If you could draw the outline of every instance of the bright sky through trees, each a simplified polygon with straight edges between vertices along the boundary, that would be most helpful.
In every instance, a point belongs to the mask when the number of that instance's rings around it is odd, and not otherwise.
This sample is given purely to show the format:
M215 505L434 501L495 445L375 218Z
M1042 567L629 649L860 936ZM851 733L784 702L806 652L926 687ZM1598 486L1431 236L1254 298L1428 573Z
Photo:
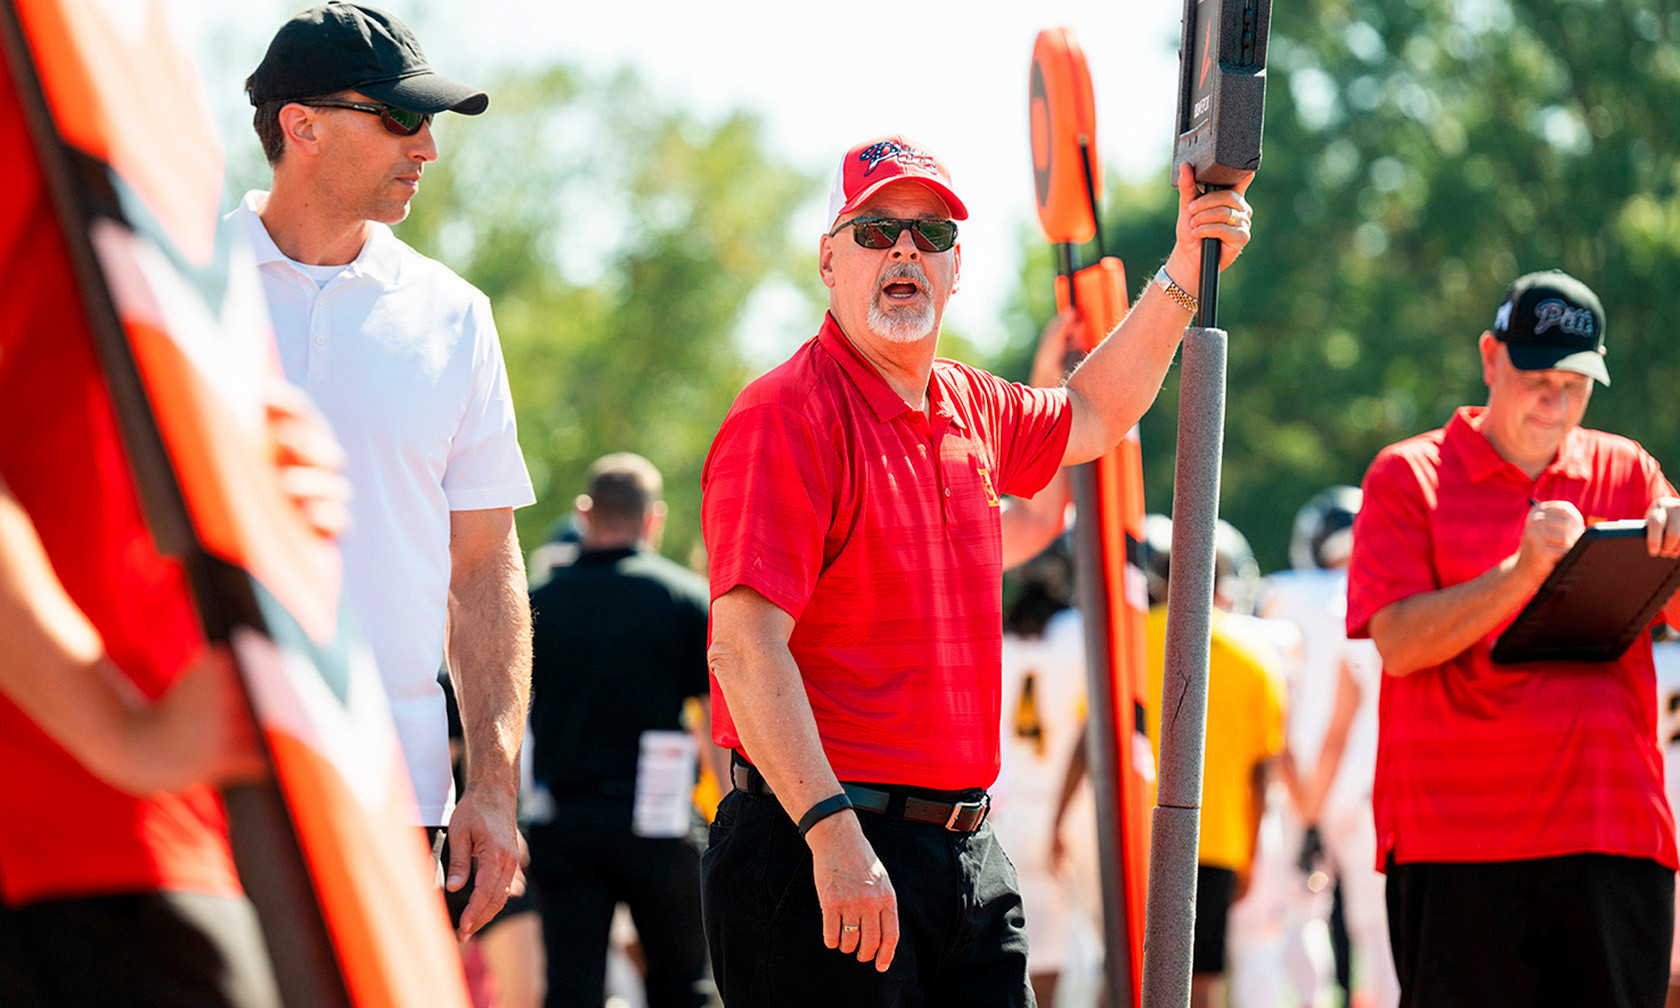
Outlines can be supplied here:
M667 0L574 3L545 0L374 0L413 27L434 66L447 75L486 86L501 70L562 62L600 73L626 65L649 82L657 97L708 116L745 106L765 118L769 139L789 162L827 181L840 152L860 138L899 131L930 145L947 163L973 216L963 229L964 290L951 303L951 324L981 346L996 347L1005 337L994 317L1019 274L1017 233L1035 228L1027 118L1027 77L1034 37L1043 27L1074 27L1090 61L1099 118L1099 144L1108 167L1132 178L1167 175L1181 5L1173 0L1039 0L1028 3L950 0L884 6L777 2L701 4ZM276 28L306 0L167 0L179 28L194 46L228 145L254 146L239 88ZM806 205L788 208L788 227L814 244L827 212L820 194ZM1154 263L1127 264L1132 274L1145 275ZM1160 257L1169 250L1170 234L1161 235Z

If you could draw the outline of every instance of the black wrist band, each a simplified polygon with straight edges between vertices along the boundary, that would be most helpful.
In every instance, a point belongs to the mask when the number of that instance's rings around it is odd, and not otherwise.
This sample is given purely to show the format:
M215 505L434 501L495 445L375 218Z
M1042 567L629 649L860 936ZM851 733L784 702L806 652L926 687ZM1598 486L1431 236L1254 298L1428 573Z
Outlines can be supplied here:
M817 802L799 819L797 826L798 834L802 839L814 825L836 813L853 807L853 803L848 795L843 792Z

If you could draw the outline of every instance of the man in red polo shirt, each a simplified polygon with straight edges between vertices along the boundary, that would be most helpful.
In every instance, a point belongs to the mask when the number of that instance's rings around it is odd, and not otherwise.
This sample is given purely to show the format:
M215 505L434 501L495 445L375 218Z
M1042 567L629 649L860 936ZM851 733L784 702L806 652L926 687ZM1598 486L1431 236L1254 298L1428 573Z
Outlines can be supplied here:
M1196 196L1188 168L1182 175L1174 252L1127 317L1060 389L1029 389L935 355L941 315L960 277L956 225L967 213L940 161L904 137L886 137L854 146L842 159L830 200L831 227L819 243L819 273L831 292L829 313L815 338L740 394L715 439L704 472L703 528L711 565L713 702L716 741L740 754L732 791L720 807L701 870L704 911L719 991L730 1008L795 1005L1031 1004L1016 878L983 820L999 757L1001 598L999 494L1035 494L1062 464L1089 460L1112 446L1150 405L1192 312L1203 237L1223 241L1222 265L1234 259L1250 238L1246 185Z
M1644 517L1652 555L1680 556L1680 502L1655 460L1629 439L1579 427L1594 381L1610 384L1603 360L1604 313L1594 292L1565 273L1529 273L1512 284L1479 348L1488 395L1486 408L1462 407L1445 427L1390 446L1371 464L1354 530L1347 618L1349 637L1372 637L1384 663L1374 800L1379 864L1386 865L1391 940L1405 1006L1507 1005L1661 1006L1667 977L1676 848L1653 719L1654 675L1650 643L1643 638L1615 661L1493 664L1489 648L1589 522ZM1680 604L1670 599L1664 618L1674 625Z

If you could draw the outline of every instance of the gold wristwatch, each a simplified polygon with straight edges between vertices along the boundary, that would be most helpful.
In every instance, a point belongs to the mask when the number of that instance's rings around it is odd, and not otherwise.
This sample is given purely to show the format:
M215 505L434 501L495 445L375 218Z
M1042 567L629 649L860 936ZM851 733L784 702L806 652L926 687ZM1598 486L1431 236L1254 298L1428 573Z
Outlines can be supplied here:
M1154 282L1168 296L1181 306L1193 314L1199 310L1199 302L1197 298L1181 288L1168 274L1164 263L1154 276Z

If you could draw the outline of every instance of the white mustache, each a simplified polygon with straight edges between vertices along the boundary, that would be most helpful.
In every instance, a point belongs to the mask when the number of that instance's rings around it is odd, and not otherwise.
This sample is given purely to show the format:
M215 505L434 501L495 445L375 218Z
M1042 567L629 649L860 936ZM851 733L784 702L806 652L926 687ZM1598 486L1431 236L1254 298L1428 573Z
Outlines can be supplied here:
M887 264L878 275L877 290L881 289L890 283L900 280L911 280L916 282L924 292L928 289L928 277L924 270L914 262L901 261Z

